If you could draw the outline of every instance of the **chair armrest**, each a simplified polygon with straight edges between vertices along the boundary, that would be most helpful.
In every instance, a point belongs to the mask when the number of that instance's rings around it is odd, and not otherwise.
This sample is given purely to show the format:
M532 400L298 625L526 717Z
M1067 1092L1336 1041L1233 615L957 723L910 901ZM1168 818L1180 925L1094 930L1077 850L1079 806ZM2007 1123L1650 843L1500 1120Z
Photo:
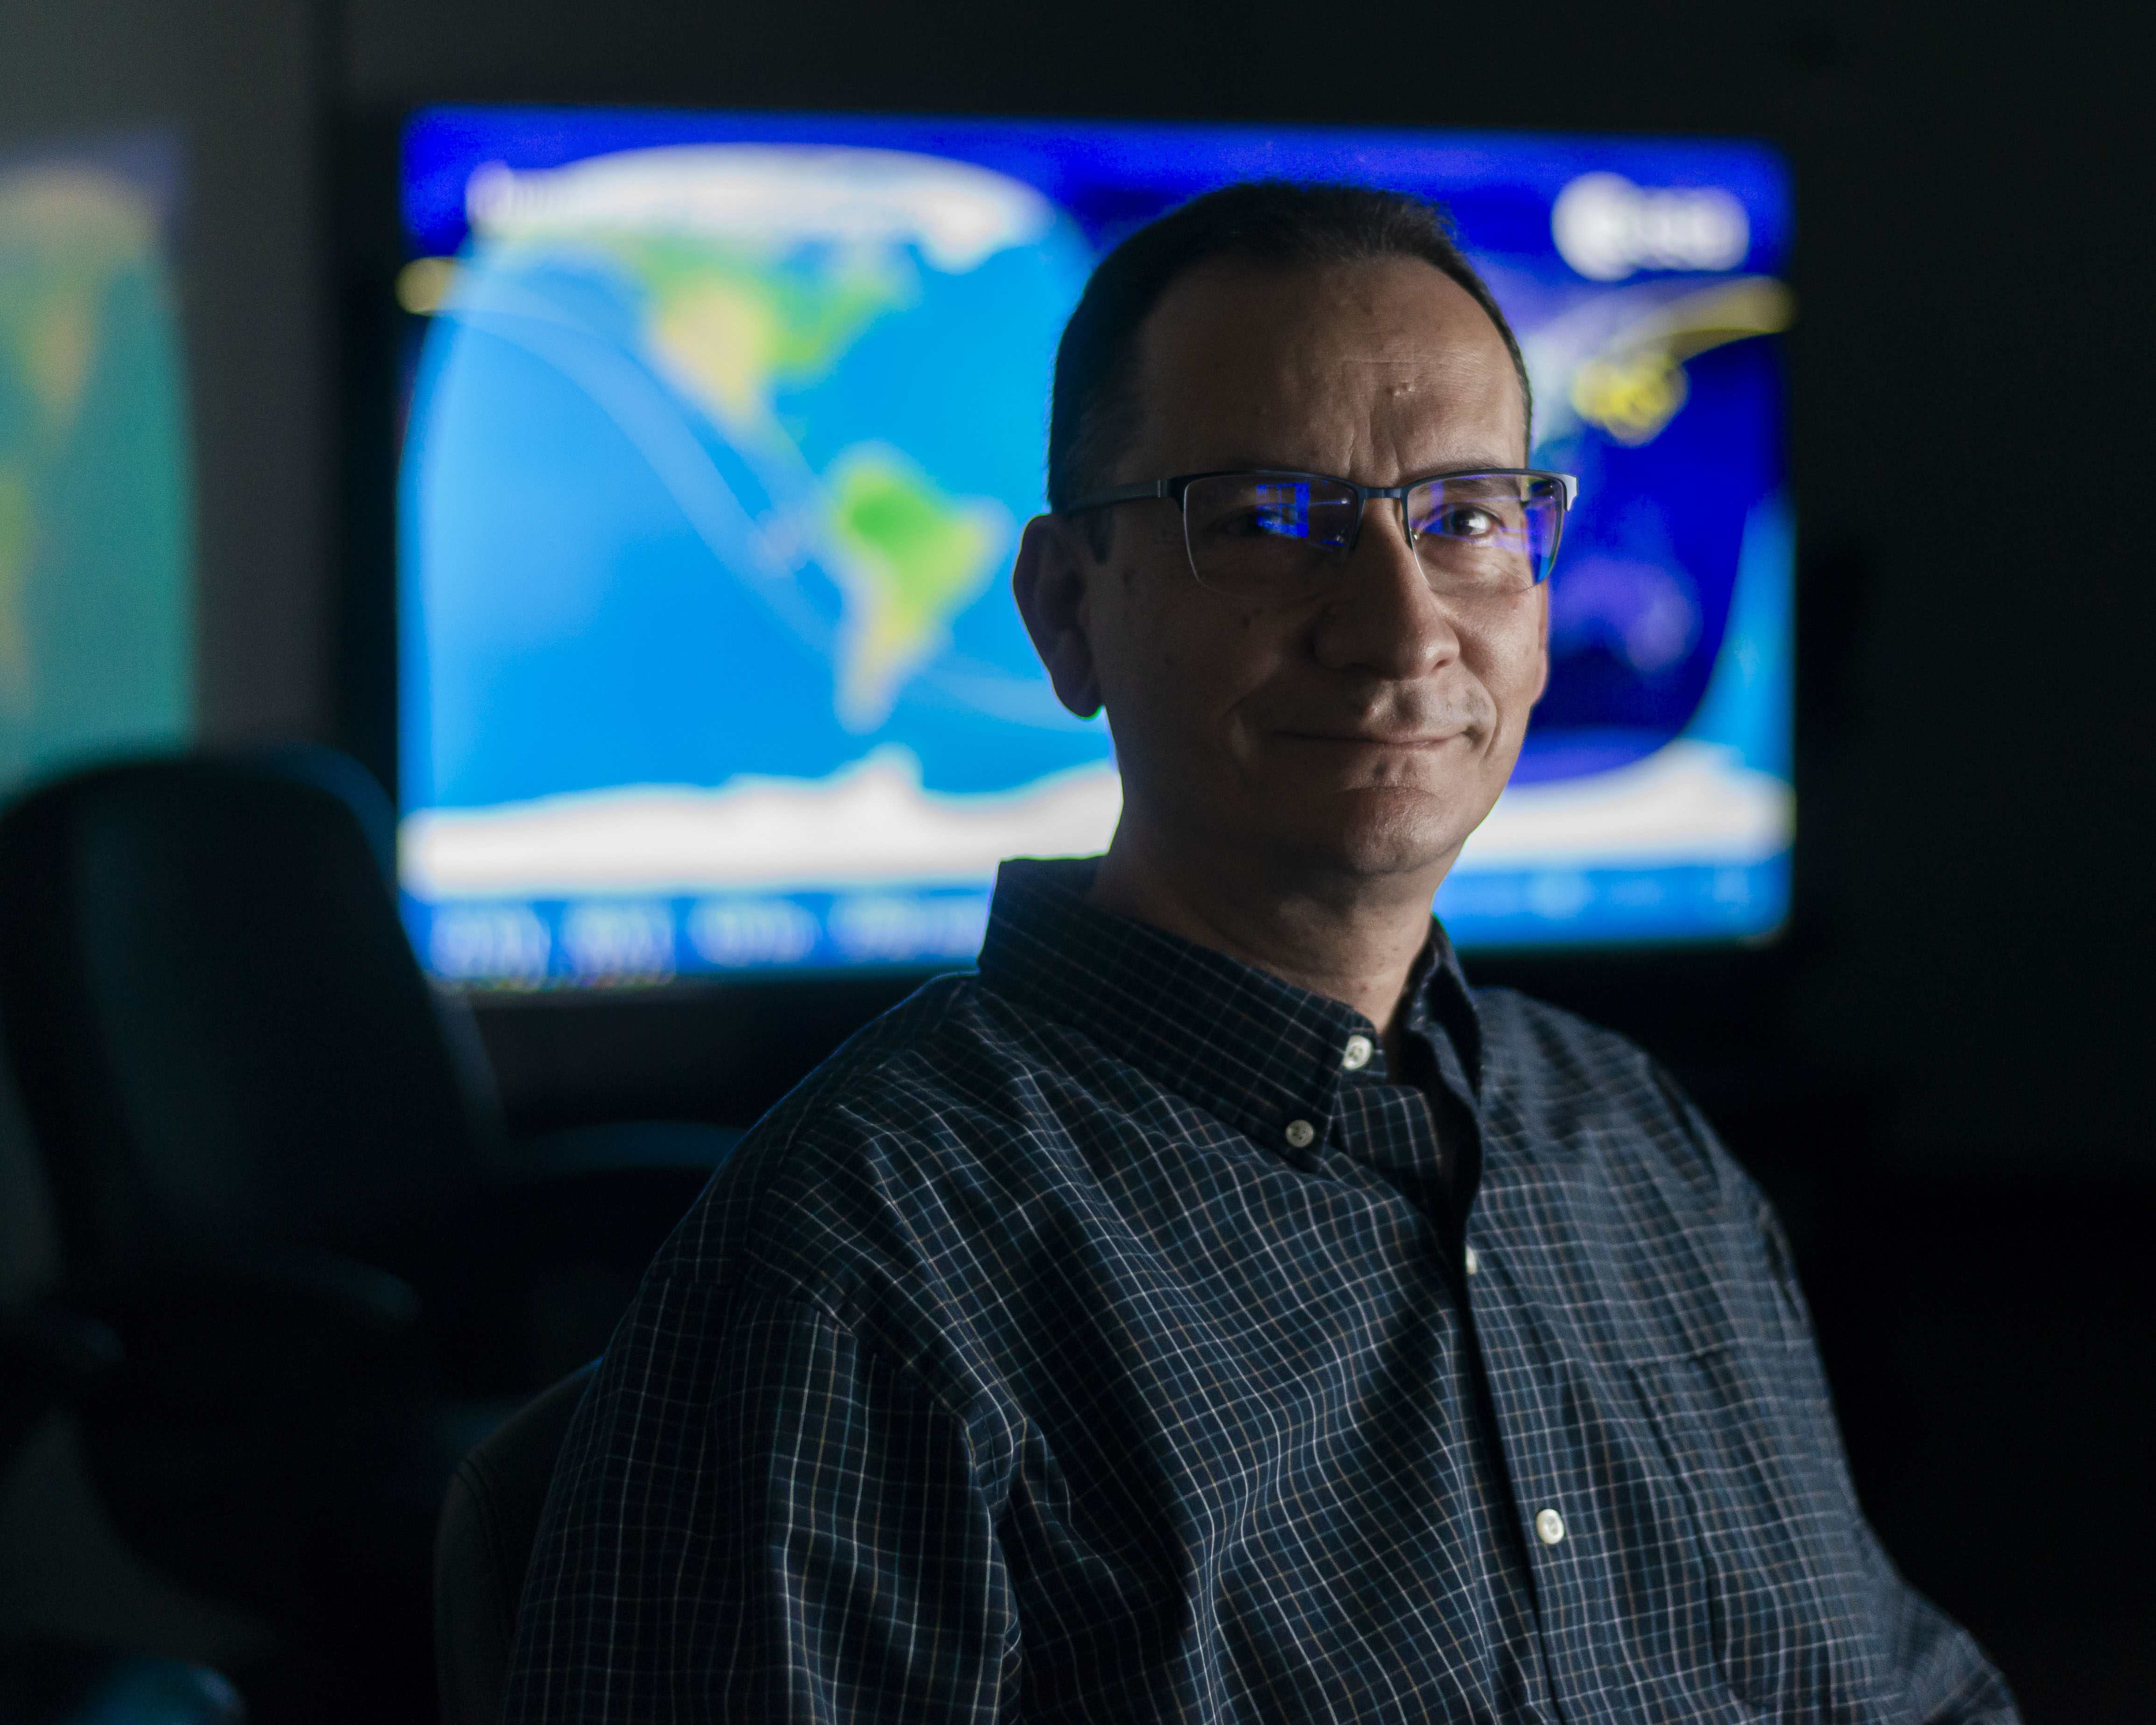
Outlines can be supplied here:
M0 1372L11 1384L49 1384L54 1394L88 1386L116 1368L124 1358L124 1349L111 1327L89 1315L51 1302L39 1301L0 1317Z
M291 1251L147 1266L126 1282L76 1291L81 1303L116 1331L126 1350L126 1368L114 1374L110 1392L125 1404L163 1409L162 1418L254 1417L332 1402L421 1354L420 1300L408 1284L386 1271L330 1252Z
M744 1134L735 1129L694 1122L626 1122L557 1130L515 1142L501 1163L501 1183L511 1188L531 1188L595 1176L666 1171L709 1175L724 1163Z
M364 1336L386 1339L412 1331L422 1315L421 1300L411 1285L389 1271L334 1252L296 1249L247 1259L228 1266L198 1267L187 1283L205 1293L244 1300L296 1301L315 1316Z
M512 1237L539 1252L537 1261L592 1252L613 1259L625 1251L642 1266L730 1155L743 1134L728 1128L677 1122L628 1122L563 1130L537 1136L511 1146L496 1188Z
M0 1466L4 1466L17 1445L54 1409L110 1374L125 1358L119 1339L110 1327L85 1314L44 1301L0 1316Z

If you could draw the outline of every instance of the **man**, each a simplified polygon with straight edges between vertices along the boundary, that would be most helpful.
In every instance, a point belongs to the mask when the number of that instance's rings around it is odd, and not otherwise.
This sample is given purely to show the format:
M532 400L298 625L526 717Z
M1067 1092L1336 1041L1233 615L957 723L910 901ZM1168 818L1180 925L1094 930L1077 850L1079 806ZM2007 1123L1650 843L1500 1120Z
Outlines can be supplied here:
M860 1035L761 1123L659 1256L572 1431L535 1558L511 1674L511 1720L1062 1720L2010 1721L2012 1702L1973 1644L1898 1580L1852 1500L1804 1309L1767 1206L1656 1066L1621 1040L1511 994L1471 994L1430 908L1434 891L1505 783L1546 674L1546 575L1569 485L1526 471L1530 409L1517 345L1427 206L1371 190L1255 184L1211 193L1129 239L1097 271L1058 354L1049 515L1029 524L1014 577L1019 606L1066 706L1108 713L1126 791L1122 824L1099 862L1006 864L977 975L939 980Z

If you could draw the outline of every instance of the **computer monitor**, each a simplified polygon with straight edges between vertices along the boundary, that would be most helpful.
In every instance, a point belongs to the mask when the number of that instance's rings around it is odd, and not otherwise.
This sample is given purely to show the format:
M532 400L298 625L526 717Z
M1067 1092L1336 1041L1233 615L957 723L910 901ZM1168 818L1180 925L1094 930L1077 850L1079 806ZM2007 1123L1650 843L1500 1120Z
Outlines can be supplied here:
M179 139L161 130L64 136L0 151L0 796L106 758L184 747L194 726L194 490L176 243L187 172Z
M1758 938L1785 917L1794 816L1789 735L1792 542L1776 333L1789 321L1789 187L1778 157L1757 143L1527 135L465 106L418 112L403 136L403 304L423 324L405 414L399 502L402 886L416 947L436 976L466 983L527 988L830 967L963 963L978 947L997 860L1101 850L1121 805L1109 734L1057 703L1017 618L1006 580L1022 522L1042 507L1046 401L1056 339L1095 260L1127 232L1208 187L1253 177L1360 180L1439 198L1520 336L1537 400L1533 461L1582 480L1550 586L1552 674L1510 789L1464 851L1436 906L1464 948Z

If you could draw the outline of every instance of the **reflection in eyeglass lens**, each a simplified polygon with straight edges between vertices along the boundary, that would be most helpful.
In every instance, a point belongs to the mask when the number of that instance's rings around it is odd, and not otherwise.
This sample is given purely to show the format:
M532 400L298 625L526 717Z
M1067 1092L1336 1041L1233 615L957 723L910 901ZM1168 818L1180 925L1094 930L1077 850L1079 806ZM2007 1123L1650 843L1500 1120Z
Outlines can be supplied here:
M1247 594L1306 591L1327 580L1357 536L1362 506L1353 488L1318 480L1250 475L1219 476L1193 482L1184 497L1185 523L1194 571L1204 585ZM1444 589L1472 595L1519 591L1546 576L1562 524L1562 496L1547 482L1511 475L1481 475L1433 480L1409 495L1406 516L1425 570Z
M1434 482L1409 495L1409 518L1422 561L1431 571L1479 589L1516 591L1537 583L1547 575L1562 525L1562 502L1548 483L1509 475L1471 475Z

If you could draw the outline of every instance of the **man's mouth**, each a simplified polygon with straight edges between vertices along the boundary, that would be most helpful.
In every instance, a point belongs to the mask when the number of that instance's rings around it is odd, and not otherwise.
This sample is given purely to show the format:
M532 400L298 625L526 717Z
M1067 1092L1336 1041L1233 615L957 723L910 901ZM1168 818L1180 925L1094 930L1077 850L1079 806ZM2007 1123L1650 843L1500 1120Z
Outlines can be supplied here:
M1467 734L1464 727L1437 732L1327 732L1311 730L1284 729L1279 734L1288 740L1354 747L1414 750L1428 750L1464 739Z

